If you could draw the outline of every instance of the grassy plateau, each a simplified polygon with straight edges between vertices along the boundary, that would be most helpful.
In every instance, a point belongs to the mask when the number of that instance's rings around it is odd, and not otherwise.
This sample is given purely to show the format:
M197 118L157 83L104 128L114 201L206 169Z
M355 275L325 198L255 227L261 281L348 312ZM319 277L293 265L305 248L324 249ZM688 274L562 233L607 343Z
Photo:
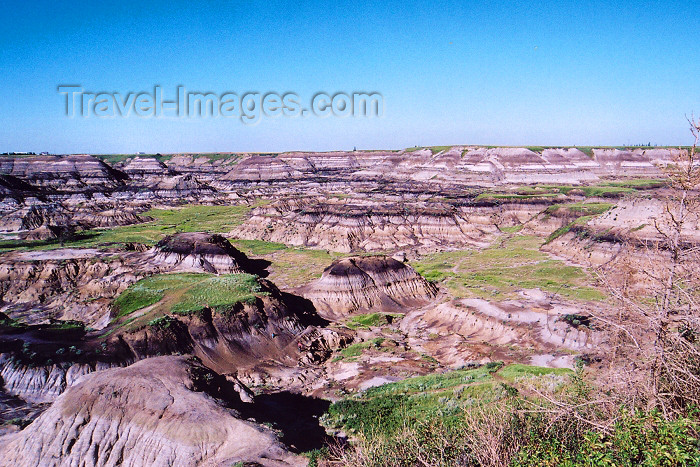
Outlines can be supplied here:
M232 310L234 306L242 302L250 302L268 293L263 291L255 275L247 274L231 274L223 275L183 273L159 274L145 278L133 284L120 294L113 304L116 313L115 324L135 328L168 314L189 314L196 313L207 307L215 312L226 313Z

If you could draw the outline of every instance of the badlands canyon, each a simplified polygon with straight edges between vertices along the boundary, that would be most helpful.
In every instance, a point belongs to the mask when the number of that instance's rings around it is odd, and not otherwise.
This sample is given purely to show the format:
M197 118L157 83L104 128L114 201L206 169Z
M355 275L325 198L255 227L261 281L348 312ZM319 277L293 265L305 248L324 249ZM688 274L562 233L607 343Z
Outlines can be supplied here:
M395 435L405 419L423 423L435 414L457 413L481 400L555 393L575 379L580 367L592 374L608 370L619 343L610 329L620 311L619 299L650 292L647 272L659 270L670 253L659 246L665 199L672 191L667 172L684 150L665 148L537 148L448 146L389 151L360 151L324 153L10 156L0 158L0 466L89 466L289 466L350 464L342 452L371 437L371 418L378 415ZM677 242L696 247L700 241L699 216L688 214Z

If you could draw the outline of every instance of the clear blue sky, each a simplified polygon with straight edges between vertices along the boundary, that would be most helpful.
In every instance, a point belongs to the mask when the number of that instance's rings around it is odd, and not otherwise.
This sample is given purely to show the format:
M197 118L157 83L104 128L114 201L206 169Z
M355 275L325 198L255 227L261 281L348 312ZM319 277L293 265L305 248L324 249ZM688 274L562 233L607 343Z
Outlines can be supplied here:
M470 144L541 145L613 145L641 143L687 144L690 136L683 115L700 111L700 1L480 1L376 2L174 1L133 2L4 0L0 5L0 151L92 152L267 151L369 148L400 148L417 145ZM268 118L251 127L233 119L135 118L67 118L63 113L64 98L55 90L58 84L79 84L90 91L146 91L158 84L171 95L178 83L199 91L294 91L304 99L319 91L379 91L385 98L385 115L381 118Z

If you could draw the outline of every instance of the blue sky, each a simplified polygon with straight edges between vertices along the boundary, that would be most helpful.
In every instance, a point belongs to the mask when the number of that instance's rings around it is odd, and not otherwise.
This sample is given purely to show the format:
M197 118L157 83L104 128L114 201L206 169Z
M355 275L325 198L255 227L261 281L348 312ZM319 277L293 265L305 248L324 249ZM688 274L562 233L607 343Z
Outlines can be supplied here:
M700 50L697 46L697 32L700 28L700 4L696 1L514 1L352 2L199 1L195 2L25 1L5 0L0 6L0 151L119 153L128 152L182 152L318 150L364 148L400 148L418 145L474 144L535 145L620 145L647 142L669 145L689 143L685 114L700 113ZM59 84L80 84L86 91L141 92L161 84L167 96L181 83L189 90L221 92L296 92L305 101L317 92L379 91L385 98L383 118L287 117L263 119L254 127L226 118L66 118L63 97L56 91Z

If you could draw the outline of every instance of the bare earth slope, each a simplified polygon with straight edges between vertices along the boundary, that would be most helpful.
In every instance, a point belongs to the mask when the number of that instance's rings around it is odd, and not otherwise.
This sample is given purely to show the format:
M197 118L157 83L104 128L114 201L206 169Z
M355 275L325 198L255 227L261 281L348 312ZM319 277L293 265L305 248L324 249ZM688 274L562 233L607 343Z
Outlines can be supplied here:
M302 294L313 302L319 312L326 316L342 316L355 311L365 309L380 309L388 311L397 310L407 306L423 305L437 295L437 288L419 275L409 266L392 258L381 256L352 257L334 261L329 267L325 269L321 278L307 286Z
M225 408L219 399L221 388L215 384L221 378L195 361L184 357L159 357L139 362L129 367L102 371L86 376L83 381L70 388L53 403L51 407L26 429L3 439L0 445L0 466L71 466L75 465L122 466L209 466L232 465L238 462L256 462L265 466L304 465L297 458L286 451L271 432L253 423L239 419L235 411Z

